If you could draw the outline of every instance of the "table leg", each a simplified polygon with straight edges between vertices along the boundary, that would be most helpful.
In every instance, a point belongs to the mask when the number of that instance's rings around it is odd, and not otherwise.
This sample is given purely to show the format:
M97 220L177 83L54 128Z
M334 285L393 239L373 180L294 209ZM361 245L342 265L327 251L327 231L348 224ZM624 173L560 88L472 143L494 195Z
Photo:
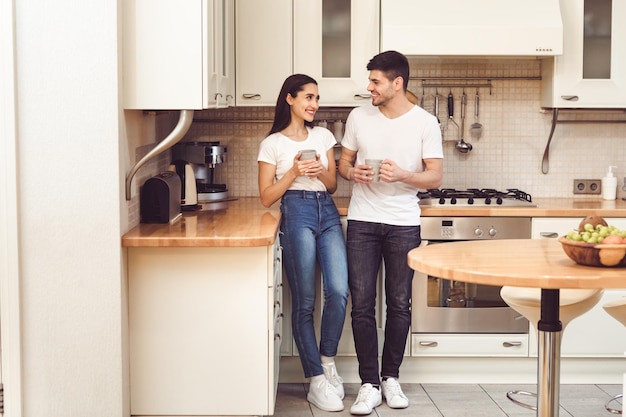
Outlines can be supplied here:
M538 324L538 360L537 417L559 417L560 368L560 355L562 331L562 324L559 318L560 294L559 289L541 289L541 317Z

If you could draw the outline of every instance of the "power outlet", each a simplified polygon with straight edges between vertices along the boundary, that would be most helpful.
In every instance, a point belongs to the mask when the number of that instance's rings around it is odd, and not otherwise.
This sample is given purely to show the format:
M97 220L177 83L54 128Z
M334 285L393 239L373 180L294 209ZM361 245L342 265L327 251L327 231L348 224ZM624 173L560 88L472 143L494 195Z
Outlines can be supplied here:
M574 179L573 186L573 194L601 194L601 179Z

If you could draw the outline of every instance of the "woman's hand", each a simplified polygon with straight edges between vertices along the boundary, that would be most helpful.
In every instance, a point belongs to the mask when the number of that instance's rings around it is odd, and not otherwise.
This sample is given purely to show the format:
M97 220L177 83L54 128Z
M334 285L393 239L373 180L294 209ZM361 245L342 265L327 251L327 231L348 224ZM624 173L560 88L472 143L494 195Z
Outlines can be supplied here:
M302 161L300 160L301 152L298 152L294 159L294 164L292 170L296 176L306 176L310 178L315 178L321 174L323 167L319 160L319 155L316 155L316 160L306 160Z

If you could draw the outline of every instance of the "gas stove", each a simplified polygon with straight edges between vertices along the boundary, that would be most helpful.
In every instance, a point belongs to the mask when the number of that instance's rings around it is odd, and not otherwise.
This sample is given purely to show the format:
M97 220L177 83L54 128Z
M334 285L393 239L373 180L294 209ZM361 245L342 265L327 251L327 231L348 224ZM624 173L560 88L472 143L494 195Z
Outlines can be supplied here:
M421 205L455 207L486 207L490 206L497 207L537 207L532 201L530 194L517 189L508 189L505 191L500 191L493 189L485 189L471 188L464 190L458 190L450 188L444 188L442 189L430 189L424 192L418 192L419 204Z

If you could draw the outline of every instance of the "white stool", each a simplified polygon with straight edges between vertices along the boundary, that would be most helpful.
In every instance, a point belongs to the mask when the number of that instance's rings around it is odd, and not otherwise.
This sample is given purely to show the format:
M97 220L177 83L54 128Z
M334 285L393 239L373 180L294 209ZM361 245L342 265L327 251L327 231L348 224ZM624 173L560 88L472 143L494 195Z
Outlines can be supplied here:
M604 310L623 325L626 326L626 298L622 298L617 300L611 301L603 305ZM605 406L606 410L612 413L617 414L622 414L622 410L620 410L609 407L609 404L612 402L623 398L623 394L618 394L606 402ZM626 374L623 379L626 381Z
M604 290L598 289L562 289L559 293L559 316L563 332L570 321L583 314L592 308L598 303L602 296ZM500 294L502 298L509 306L528 319L535 329L541 317L541 289L535 288L504 286L501 290ZM513 398L513 395L523 395L537 397L535 393L524 391L517 390L507 392L507 398L519 405L536 411L537 406L530 405Z

